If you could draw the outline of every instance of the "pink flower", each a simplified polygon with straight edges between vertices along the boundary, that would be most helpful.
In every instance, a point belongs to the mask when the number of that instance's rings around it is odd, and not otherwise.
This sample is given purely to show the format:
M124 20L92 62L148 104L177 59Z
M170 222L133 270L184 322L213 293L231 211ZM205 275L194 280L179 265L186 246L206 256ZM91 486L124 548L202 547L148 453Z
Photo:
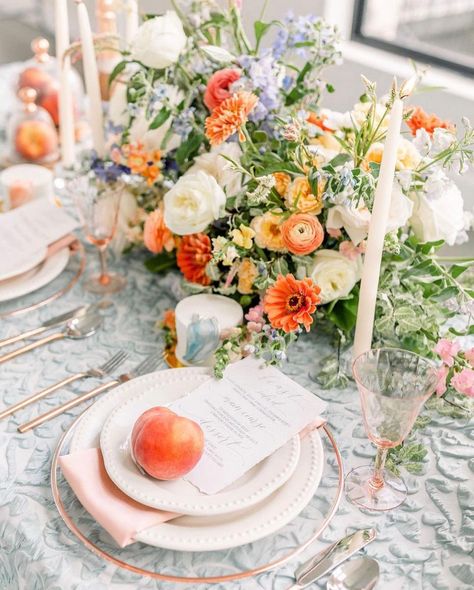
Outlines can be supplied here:
M350 260L355 262L360 255L359 247L354 245L351 241L344 241L340 243L339 248L340 253Z
M443 338L439 340L434 349L434 352L438 354L445 364L452 367L454 362L453 357L459 352L460 348L459 344L446 338Z
M474 369L464 368L451 379L451 384L458 392L466 395L470 397L474 397Z
M231 96L231 94L229 90L230 86L240 78L241 74L239 70L230 68L225 68L214 73L209 79L204 96L204 102L206 106L211 112L225 100Z
M473 367L474 367L474 347L464 352L464 356L467 362Z
M329 236L335 239L338 239L342 234L341 230L340 229L332 228L326 228L326 231Z
M247 327L250 332L254 332L259 333L262 329L265 323L263 316L263 304L259 304L250 309L244 318L247 320Z
M438 376L438 382L436 390L436 393L438 397L442 396L446 391L447 389L447 385L446 381L449 370L449 368L445 365L444 365L439 368L437 372Z

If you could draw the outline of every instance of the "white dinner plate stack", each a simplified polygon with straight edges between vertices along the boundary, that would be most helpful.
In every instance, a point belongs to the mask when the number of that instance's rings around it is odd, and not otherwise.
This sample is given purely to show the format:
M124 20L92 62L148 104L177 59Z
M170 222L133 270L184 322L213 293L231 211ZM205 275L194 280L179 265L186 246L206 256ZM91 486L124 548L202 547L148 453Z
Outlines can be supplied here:
M113 394L103 397L88 410L77 426L71 444L70 453L100 446L108 476L125 494L144 505L183 515L164 523L154 526L136 534L134 539L153 546L182 551L207 551L225 549L249 543L273 533L294 519L307 505L317 490L322 474L324 462L323 448L319 433L315 430L302 438L294 437L270 456L259 463L231 485L213 495L204 494L185 480L159 481L141 473L130 457L129 436L136 419L151 407L169 404L190 392L209 378L208 369L184 368L160 371L135 379L116 388Z

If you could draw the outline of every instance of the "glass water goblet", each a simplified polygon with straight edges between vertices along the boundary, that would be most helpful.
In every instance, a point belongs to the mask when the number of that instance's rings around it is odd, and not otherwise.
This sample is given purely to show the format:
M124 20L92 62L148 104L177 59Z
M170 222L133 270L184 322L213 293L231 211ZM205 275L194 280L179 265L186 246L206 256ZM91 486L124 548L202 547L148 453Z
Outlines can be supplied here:
M90 292L98 294L108 294L118 292L126 286L126 278L121 275L109 272L107 264L107 248L114 237L117 229L121 198L124 190L124 185L118 181L112 186L104 186L86 176L82 176L71 181L68 187L74 199L78 213L84 229L86 240L98 248L100 260L100 272L88 277L84 284L84 288Z
M352 503L371 510L383 511L395 508L405 500L407 492L403 479L388 471L385 467L388 450L401 444L410 432L423 405L436 388L438 378L434 364L428 360L414 353L398 349L382 348L371 350L358 356L353 363L353 374L360 393L363 418L368 438L378 447L374 465L358 467L348 473L345 483L346 496Z

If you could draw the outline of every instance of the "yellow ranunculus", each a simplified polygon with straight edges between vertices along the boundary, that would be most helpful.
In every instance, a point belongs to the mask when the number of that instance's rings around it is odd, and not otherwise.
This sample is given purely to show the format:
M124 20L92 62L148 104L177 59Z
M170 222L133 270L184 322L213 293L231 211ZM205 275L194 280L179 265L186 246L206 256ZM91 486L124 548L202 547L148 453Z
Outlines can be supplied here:
M286 251L282 239L280 226L283 220L282 216L275 212L269 211L264 214L256 217L252 220L251 225L252 228L255 232L255 241L258 246L273 251Z
M309 213L317 215L322 211L323 207L322 195L324 190L324 183L321 181L318 182L318 194L316 195L312 194L311 188L308 179L305 177L298 177L292 182L285 200L290 208L296 208L296 210L302 213Z
M256 266L250 258L244 258L241 263L238 270L238 284L237 289L239 293L244 294L251 294L253 289L254 282L258 275L258 271Z

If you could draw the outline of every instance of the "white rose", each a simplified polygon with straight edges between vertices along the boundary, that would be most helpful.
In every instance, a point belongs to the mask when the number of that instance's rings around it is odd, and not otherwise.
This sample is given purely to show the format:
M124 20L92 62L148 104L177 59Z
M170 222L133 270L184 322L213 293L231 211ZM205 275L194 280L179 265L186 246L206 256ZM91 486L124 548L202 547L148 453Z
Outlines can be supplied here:
M217 182L214 177L202 171L192 174L188 174L180 178L173 188L164 195L164 216L165 222L169 229L179 235L187 235L200 232L206 229L210 223L221 216L226 201L226 197L224 192Z
M213 147L210 152L205 153L195 158L193 166L188 170L188 174L203 171L213 176L221 187L226 190L227 196L234 196L242 189L242 174L232 169L230 162L222 156L226 156L239 163L242 153L241 149L238 143L225 143L217 147Z
M159 16L145 21L139 28L132 42L131 53L132 58L142 63L147 67L160 69L165 68L177 62L186 45L187 39L181 21L175 11L167 11L163 16Z
M136 116L130 128L129 139L131 143L136 142L141 142L147 151L160 150L163 155L179 147L181 140L178 134L173 134L169 137L165 147L163 141L169 130L172 124L172 117L169 117L165 123L156 129L150 130L149 127L154 118L147 118L145 108L143 108L141 112ZM183 99L183 93L176 87L172 85L163 85L166 89L166 100L164 101L155 103L155 113L159 112L164 105L172 108L178 105Z
M360 280L362 271L362 260L360 255L356 260L351 260L339 252L334 250L327 250L323 249L318 251L314 257L314 265L311 273L311 277L315 284L319 286L321 290L320 296L323 304L328 303L332 301L349 295L356 283Z
M352 203L349 205L337 205L329 209L326 226L332 229L339 229L343 227L351 240L356 245L366 238L368 233L371 215L368 209L364 206L355 207ZM409 198L405 196L400 187L398 182L394 182L391 198L391 202L386 233L396 230L405 225L408 221L412 213L413 205Z
M462 195L456 185L446 177L446 181L437 183L433 182L424 186L426 190L410 194L414 204L413 215L409 221L417 238L424 242L443 240L449 245L455 245L459 234L465 230L465 220Z

